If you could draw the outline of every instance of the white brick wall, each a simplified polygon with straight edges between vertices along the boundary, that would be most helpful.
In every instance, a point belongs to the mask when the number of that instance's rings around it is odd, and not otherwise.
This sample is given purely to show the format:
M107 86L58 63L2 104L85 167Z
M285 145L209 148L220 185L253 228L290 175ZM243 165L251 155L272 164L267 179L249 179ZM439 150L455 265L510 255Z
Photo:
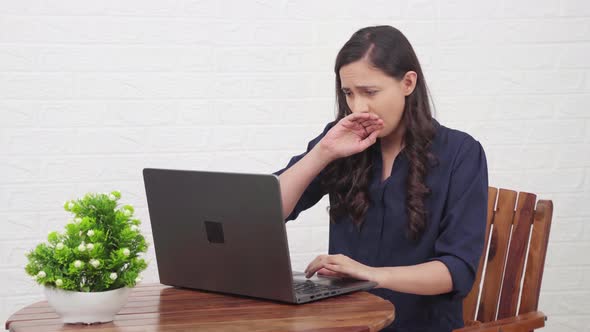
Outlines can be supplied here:
M146 233L151 238L141 174L143 166L255 172L269 172L282 168L291 156L300 152L334 115L332 64L337 51L355 30L366 25L389 24L400 28L412 42L423 65L437 108L437 116L442 123L467 131L480 140L488 153L491 185L538 193L541 198L554 199L555 212L540 306L549 316L547 331L590 331L590 259L582 253L590 252L590 122L590 2L585 0L453 1L400 0L346 1L201 0L149 1L7 0L0 5L0 266L0 321L19 308L42 298L40 288L28 280L23 271L24 253L53 229L61 228L69 217L61 209L63 201L93 191L122 190L123 200L136 206ZM326 199L288 226L294 268L302 269L314 256L327 250ZM147 282L158 280L154 262L145 274Z

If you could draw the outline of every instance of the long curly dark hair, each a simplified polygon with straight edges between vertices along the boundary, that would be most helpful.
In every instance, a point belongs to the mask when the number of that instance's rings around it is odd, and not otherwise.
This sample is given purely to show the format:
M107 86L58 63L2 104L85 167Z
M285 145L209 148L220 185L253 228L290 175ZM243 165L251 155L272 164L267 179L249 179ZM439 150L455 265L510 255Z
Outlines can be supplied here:
M360 60L366 56L372 65L391 77L401 80L408 71L417 72L417 82L414 91L406 97L402 120L405 127L403 152L409 160L409 171L406 183L406 207L408 219L407 237L417 241L426 227L427 215L424 201L431 191L425 184L425 177L432 162L436 162L436 158L430 153L430 147L435 131L430 108L427 88L421 67L412 46L400 31L390 26L378 26L364 28L354 33L338 53L335 64L337 113L336 122L351 113L341 88L340 70L343 66ZM361 226L369 206L369 186L372 166L371 150L374 146L360 153L333 161L324 171L323 182L324 189L330 194L330 204L329 211L331 223L344 215L349 215L355 225Z

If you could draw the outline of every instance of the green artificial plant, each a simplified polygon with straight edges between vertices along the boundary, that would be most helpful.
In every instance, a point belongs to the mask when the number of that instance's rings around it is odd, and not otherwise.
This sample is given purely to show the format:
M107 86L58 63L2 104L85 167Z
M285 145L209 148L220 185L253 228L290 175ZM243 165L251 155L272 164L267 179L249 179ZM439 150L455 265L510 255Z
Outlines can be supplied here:
M117 206L121 195L117 190L109 194L97 193L88 193L83 198L65 202L64 210L72 213L74 217L65 227L65 233L51 232L48 236L48 243L42 243L27 254L28 262L24 270L40 285L78 292L98 292L133 286L140 281L140 272L146 269L147 263L139 254L147 252L147 244L139 229L140 220L133 217L134 209L129 205Z

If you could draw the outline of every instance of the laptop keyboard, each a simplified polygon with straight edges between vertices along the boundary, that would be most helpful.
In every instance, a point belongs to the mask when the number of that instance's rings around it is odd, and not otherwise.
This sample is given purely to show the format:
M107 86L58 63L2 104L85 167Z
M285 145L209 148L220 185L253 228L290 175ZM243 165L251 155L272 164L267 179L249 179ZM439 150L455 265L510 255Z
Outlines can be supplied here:
M333 290L340 289L340 287L334 286L329 286L325 285L317 284L311 281L294 281L294 286L296 293L303 294L313 294L330 291Z

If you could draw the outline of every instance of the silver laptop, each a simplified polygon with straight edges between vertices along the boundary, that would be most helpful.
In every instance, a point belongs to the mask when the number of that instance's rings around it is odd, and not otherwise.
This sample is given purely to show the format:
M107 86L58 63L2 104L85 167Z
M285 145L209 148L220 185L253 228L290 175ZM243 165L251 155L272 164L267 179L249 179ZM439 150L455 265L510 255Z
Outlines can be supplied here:
M377 285L373 282L351 279L315 276L308 280L303 273L292 273L285 224L282 217L282 207L278 176L271 174L251 174L155 169L145 168L143 173L160 282L167 285L268 299L298 304L355 291L371 289Z

